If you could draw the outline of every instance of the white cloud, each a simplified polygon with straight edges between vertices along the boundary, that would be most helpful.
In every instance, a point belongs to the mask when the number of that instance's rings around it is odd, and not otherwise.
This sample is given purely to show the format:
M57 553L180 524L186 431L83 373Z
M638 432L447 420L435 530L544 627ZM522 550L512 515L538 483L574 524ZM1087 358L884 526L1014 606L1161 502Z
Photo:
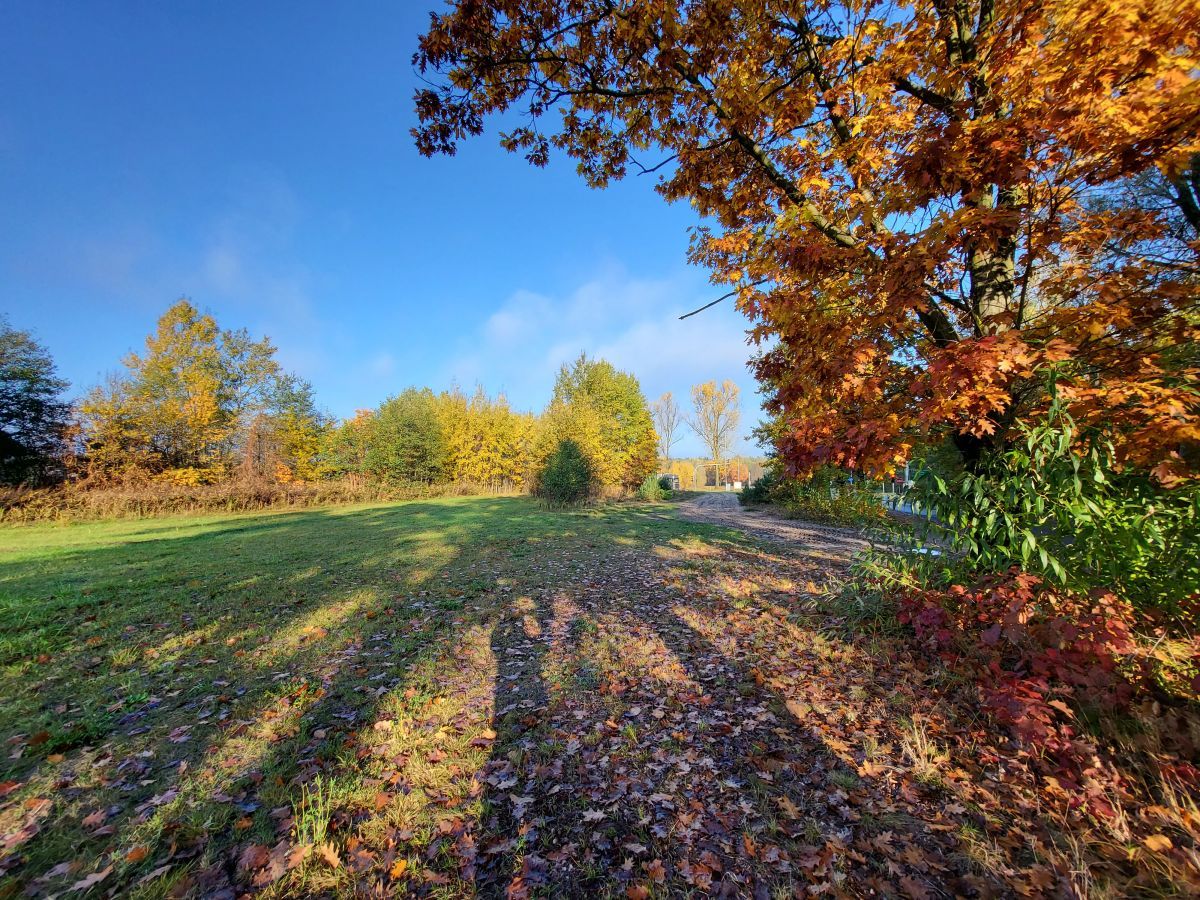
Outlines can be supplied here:
M584 351L636 375L649 401L670 390L682 407L690 406L690 385L709 380L731 379L742 388L742 433L747 436L762 416L755 382L746 365L755 352L746 342L747 321L728 301L682 321L679 316L712 300L714 291L697 270L685 270L670 278L640 278L612 265L560 297L529 290L518 290L493 311L474 332L466 336L445 368L444 379L471 388L477 381L492 391L503 390L517 407L538 410L548 401L558 369ZM701 452L699 443L689 431L675 450L682 456ZM750 442L743 442L741 452L758 452Z

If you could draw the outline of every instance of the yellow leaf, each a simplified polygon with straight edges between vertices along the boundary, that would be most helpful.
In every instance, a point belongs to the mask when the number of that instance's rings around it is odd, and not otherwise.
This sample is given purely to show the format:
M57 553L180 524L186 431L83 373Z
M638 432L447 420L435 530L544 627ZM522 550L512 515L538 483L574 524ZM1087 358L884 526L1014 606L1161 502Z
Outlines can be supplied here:
M1153 852L1167 852L1173 848L1173 844L1171 840L1167 835L1160 834L1146 836L1143 840L1144 845Z
M390 870L390 878L393 880L398 880L403 876L408 866L408 860L402 858L397 859Z

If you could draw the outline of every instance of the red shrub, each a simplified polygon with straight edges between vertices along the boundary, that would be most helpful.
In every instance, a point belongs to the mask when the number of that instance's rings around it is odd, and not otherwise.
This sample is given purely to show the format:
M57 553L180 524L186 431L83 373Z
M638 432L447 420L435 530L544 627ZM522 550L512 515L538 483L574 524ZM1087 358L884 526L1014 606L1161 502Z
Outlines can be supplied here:
M945 591L917 591L902 600L901 620L912 625L919 640L956 668L968 670L978 686L980 699L987 711L1025 744L1042 750L1058 763L1058 772L1080 774L1094 765L1094 753L1077 738L1070 698L1108 705L1129 702L1133 687L1120 670L1136 651L1132 634L1133 608L1107 591L1078 595L1045 584L1037 576L1015 571L985 579L971 589L956 585Z

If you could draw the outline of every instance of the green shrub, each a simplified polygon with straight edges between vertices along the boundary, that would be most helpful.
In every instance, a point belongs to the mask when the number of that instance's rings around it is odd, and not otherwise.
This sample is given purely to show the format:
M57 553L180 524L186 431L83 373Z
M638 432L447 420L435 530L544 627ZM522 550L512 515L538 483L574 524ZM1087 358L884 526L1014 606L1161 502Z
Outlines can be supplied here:
M815 521L847 526L863 526L881 521L886 514L879 500L875 487L861 477L831 466L822 466L805 480L782 476L770 469L752 486L743 489L740 496L744 503L769 503L779 506L789 515Z
M534 493L550 506L567 506L585 502L597 492L598 486L593 465L576 442L565 438L558 445L537 476Z
M382 403L372 422L371 440L366 450L365 468L375 479L398 484L411 483L438 483L448 480L446 438L438 415L437 400L431 390L410 388Z
M653 475L648 475L642 482L637 490L637 495L639 499L649 501L659 501L664 499L669 493L669 486L664 486L661 479Z
M759 479L743 487L739 493L739 499L744 504L764 504L772 502L773 497L779 483L779 478L773 469L767 469Z
M668 496L673 489L672 485L673 483L671 477L668 475L663 475L658 478L658 487Z
M975 577L1016 567L1041 577L1046 583L1076 590L1109 589L1141 609L1156 608L1174 616L1181 612L1181 603L1200 592L1200 484L1163 489L1146 472L1117 471L1113 444L1101 430L1080 431L1067 413L1055 404L1040 424L1022 427L1021 435L1008 449L985 458L974 471L947 478L927 470L919 471L910 498L927 516L921 535L924 550L939 546L952 551L938 555L926 553L917 573L921 582L968 583Z

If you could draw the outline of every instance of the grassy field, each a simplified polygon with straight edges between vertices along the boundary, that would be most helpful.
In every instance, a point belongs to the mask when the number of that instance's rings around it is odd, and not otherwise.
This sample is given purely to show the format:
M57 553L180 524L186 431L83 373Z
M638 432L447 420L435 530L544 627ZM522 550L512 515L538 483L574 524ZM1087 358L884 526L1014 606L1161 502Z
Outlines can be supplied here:
M0 529L0 896L230 897L359 896L661 897L666 896L1136 896L1186 894L1199 872L1189 845L1175 846L1168 866L1149 809L1178 819L1200 815L1188 798L1124 797L1120 821L1090 821L1064 791L1049 795L1025 757L979 717L972 685L926 657L893 628L859 631L831 592L845 572L834 558L677 518L670 504L614 504L583 511L549 512L524 498L465 498L305 511Z
M29 889L55 891L107 872L97 891L118 883L146 894L163 895L182 877L211 885L264 870L251 855L229 871L212 871L232 847L275 847L281 834L299 835L301 844L330 847L349 828L387 858L386 875L407 880L401 837L413 832L425 847L444 812L479 804L475 773L492 750L491 682L454 683L454 655L490 628L499 609L545 567L618 546L646 546L702 530L642 508L549 514L525 499L457 499L303 512L14 528L0 532L0 729L5 752L0 764L0 833L6 834L0 896ZM352 877L353 859L297 867L293 858L285 868L308 871L323 888ZM335 852L353 853L341 839Z

